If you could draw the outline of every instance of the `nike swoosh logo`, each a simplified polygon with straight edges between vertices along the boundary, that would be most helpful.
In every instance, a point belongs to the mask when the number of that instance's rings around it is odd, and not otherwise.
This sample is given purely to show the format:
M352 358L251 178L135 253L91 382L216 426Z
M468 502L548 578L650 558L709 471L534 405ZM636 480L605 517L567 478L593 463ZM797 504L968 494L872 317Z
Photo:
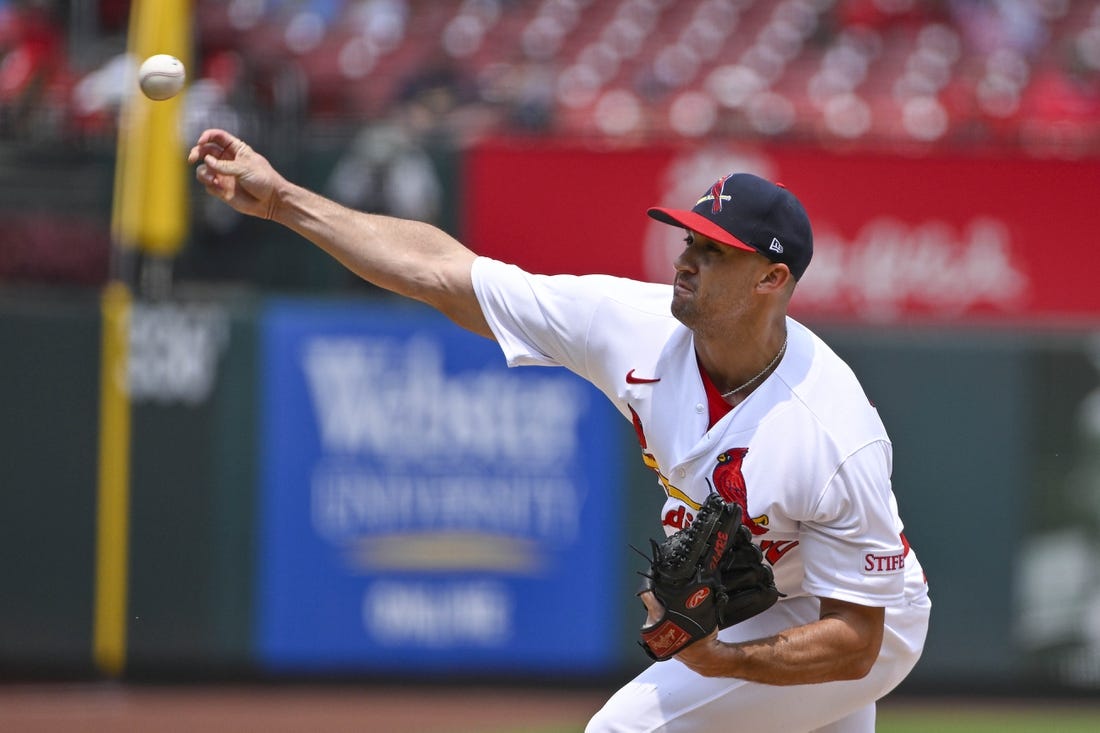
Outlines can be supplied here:
M626 382L630 384L644 384L655 383L661 381L660 378L643 378L634 376L634 369L631 369L626 376Z

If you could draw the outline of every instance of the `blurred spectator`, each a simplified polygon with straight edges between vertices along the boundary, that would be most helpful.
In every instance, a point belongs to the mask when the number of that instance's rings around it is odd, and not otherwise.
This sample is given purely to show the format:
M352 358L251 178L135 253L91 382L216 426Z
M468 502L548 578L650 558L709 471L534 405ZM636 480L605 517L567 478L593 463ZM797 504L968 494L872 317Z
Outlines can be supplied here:
M472 81L454 61L440 54L436 55L411 72L398 87L393 101L394 107L404 107L418 135L424 136L442 133L448 125L452 114L463 106L477 101L477 93Z
M244 59L237 53L230 51L220 51L211 55L203 62L201 75L191 83L185 100L184 117L184 140L195 140L199 133L208 127L248 130L250 135L255 131L250 119L254 106L251 82Z
M121 52L106 60L102 65L90 71L77 81L72 90L73 131L84 137L112 140L117 127L118 113L127 90L131 88L136 75L135 62L127 53Z
M62 29L54 3L46 0L26 0L22 2L0 0L0 115L0 135L24 137L43 132L43 124L58 107L55 84L66 69L65 50Z
M972 48L980 54L987 55L1006 49L1032 56L1045 45L1048 35L1039 13L1039 3L1031 2L980 0L951 0L950 5L951 14L956 26Z
M357 134L345 155L339 159L325 187L325 193L349 207L406 218L436 223L440 214L443 193L442 186L431 159L405 121L410 118L395 113L388 122L367 126Z

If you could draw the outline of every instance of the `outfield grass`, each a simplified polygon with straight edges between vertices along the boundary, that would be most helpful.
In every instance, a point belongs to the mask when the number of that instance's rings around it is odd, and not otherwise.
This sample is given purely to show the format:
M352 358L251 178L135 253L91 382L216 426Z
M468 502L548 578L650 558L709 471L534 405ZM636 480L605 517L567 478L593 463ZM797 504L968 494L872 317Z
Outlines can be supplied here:
M929 702L881 706L878 716L877 733L1100 733L1100 706L1042 704L1030 705L1019 703L968 705Z

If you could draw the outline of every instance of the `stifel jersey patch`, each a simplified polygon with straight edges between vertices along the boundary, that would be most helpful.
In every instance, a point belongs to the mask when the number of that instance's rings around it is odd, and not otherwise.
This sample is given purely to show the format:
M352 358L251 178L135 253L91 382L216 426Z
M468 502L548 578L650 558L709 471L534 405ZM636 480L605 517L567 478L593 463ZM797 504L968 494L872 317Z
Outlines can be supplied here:
M905 572L906 554L904 547L896 550L886 550L864 549L861 553L861 561L860 572L864 575L891 575Z

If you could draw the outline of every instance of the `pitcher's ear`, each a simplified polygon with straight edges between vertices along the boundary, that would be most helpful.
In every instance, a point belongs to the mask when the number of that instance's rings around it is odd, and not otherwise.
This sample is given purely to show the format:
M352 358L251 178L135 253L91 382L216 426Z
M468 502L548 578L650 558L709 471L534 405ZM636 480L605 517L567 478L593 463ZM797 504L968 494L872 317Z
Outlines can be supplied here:
M758 283L758 289L769 291L776 291L784 289L789 283L793 282L793 276L786 264L780 263L771 263L769 267L765 270L761 278Z

